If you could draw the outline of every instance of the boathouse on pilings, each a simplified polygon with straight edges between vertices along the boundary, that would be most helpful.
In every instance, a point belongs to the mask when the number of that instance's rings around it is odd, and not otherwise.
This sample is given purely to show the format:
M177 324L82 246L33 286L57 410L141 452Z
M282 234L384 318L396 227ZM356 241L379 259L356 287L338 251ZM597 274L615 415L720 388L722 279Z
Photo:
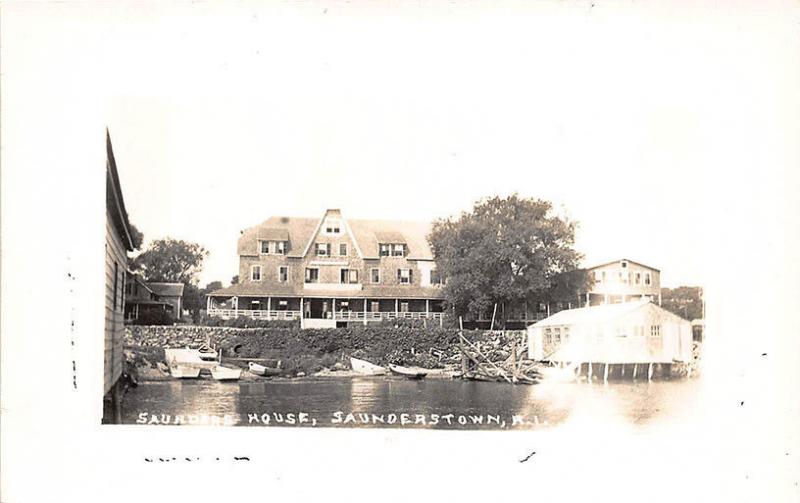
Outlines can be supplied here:
M658 375L669 375L672 363L689 363L692 358L692 328L689 322L647 300L601 305L561 311L528 327L529 359L571 367L584 376L609 379L609 374L615 378L652 378L654 371Z

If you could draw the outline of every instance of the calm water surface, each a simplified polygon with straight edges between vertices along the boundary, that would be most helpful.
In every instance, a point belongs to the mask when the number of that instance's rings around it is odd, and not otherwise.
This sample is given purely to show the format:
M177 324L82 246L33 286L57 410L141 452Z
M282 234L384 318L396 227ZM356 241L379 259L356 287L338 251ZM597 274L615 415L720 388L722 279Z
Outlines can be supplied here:
M571 419L588 417L640 425L668 416L679 415L693 403L698 387L698 381L682 380L643 382L620 381L607 383L560 383L531 385L443 380L412 381L383 377L319 378L299 381L283 380L226 383L209 380L154 382L144 383L128 391L123 400L123 424L223 424L256 426L333 427L386 427L464 429L504 429L538 428L561 424Z

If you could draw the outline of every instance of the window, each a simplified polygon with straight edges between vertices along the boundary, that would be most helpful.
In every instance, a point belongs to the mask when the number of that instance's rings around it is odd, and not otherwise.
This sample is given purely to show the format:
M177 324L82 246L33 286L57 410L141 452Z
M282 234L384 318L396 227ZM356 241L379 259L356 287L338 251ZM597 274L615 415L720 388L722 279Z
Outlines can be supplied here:
M319 280L319 268L306 268L305 273L305 283L317 283Z
M546 328L545 331L544 338L545 344L550 344L552 341L552 333L551 328Z
M330 243L317 243L316 246L316 255L319 256L330 256L331 254L331 247Z
M405 312L403 313L409 312L409 303L407 302L400 302L400 312Z
M381 257L390 256L390 245L388 244L380 244L380 247L379 245L380 250L379 254Z
M347 256L347 244L345 243L341 243L339 246L339 255L342 256Z
M260 253L263 254L268 254L270 253L269 248L269 241L259 241L260 245Z
M547 309L547 307L545 303L541 303L541 301L538 305L538 310L541 312L545 312Z
M604 282L606 281L606 271L602 271L601 277L601 281Z
M651 325L650 330L650 336L654 338L658 338L661 337L661 326L659 325Z
M379 312L380 308L380 303L377 301L372 301L370 304L370 308L371 312Z
M645 279L644 284L646 285L650 285L651 283L651 276L649 272L648 272L646 273L645 274Z
M561 331L560 327L555 327L554 330L554 343L559 344L561 341Z
M380 270L377 268L372 268L371 271L371 283L376 284L380 283Z
M601 271L595 271L594 274L594 278L597 283L602 282L602 276Z
M621 268L627 268L628 263L626 262L628 261L622 261L621 264Z
M358 283L358 270L344 268L340 270L340 283L345 284L354 284Z
M254 281L261 281L261 266L259 265L253 265L251 268L251 280Z
M339 234L341 230L341 222L336 219L328 219L325 223L325 234Z
M113 296L113 310L115 311L117 310L118 302L117 295L118 297L118 264L115 260L114 265L114 273Z
M276 253L279 254L284 255L286 254L287 246L287 242L283 241L279 241L277 242L276 243Z
M443 285L444 281L441 275L438 270L434 269L430 271L430 281L432 285Z
M288 280L288 266L279 266L278 271L278 281L281 282L287 282Z
M569 338L569 328L570 327L566 326L563 328L563 332L562 339L563 337L563 342L568 342Z
M278 306L279 310L287 310L288 306L288 301L286 300L281 300L278 302Z
M641 274L642 273L639 272L635 273L635 284L637 284L637 285L641 284Z
M412 284L412 271L409 269L398 269L397 274L398 282L401 284Z
M403 244L394 244L392 247L392 256L399 257L403 257L405 254L405 245Z

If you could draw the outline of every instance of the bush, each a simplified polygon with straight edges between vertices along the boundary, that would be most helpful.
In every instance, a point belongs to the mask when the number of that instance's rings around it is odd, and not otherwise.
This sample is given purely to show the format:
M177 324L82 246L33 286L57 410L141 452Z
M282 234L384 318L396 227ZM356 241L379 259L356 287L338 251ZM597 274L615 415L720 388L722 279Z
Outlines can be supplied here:
M174 321L170 314L164 311L158 310L146 310L141 312L138 318L133 321L132 324L137 325L173 325Z

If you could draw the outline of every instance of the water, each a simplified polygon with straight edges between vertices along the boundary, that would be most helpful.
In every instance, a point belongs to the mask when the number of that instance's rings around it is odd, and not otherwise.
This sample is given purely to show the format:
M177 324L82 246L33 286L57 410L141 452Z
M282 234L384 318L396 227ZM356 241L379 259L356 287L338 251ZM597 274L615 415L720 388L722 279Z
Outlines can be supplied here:
M314 427L387 427L465 429L510 429L545 428L575 420L614 421L636 425L644 425L660 418L678 416L693 403L698 387L696 380L682 380L645 382L615 381L607 383L561 383L528 385L437 379L418 381L382 377L324 378L225 383L209 380L154 382L144 383L128 391L123 400L123 424L193 424Z

